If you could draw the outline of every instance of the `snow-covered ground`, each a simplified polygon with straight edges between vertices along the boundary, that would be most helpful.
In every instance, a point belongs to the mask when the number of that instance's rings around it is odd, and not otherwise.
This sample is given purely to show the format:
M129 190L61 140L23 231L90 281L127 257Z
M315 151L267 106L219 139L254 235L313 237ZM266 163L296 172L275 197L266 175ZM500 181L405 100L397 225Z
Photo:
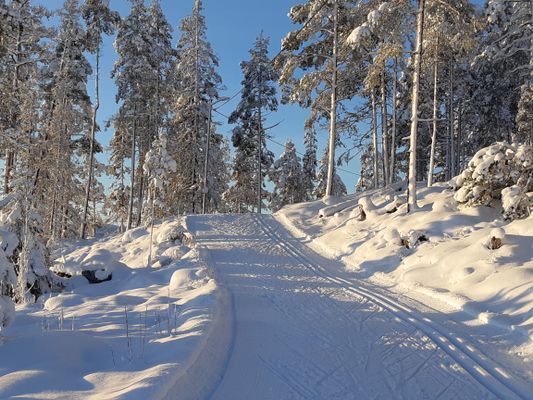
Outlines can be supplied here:
M368 193L356 194L340 199L330 199L327 204L321 201L288 206L275 215L296 237L324 256L341 261L352 279L363 280L419 301L434 308L459 324L471 328L471 333L490 345L485 350L506 363L525 379L533 380L533 216L511 222L501 219L501 209L497 207L458 207L451 190L444 184L420 190L420 210L409 214L399 198L403 193L399 190L401 185ZM490 249L491 237L501 238L502 246L497 249ZM365 218L360 217L360 204L365 211Z
M398 186L379 191L286 207L274 215L203 215L165 221L154 231L152 268L146 268L150 241L150 233L141 228L116 236L64 246L56 270L72 276L64 293L44 298L36 304L18 308L15 322L2 332L0 350L0 398L131 399L407 399L533 399L532 317L533 219L502 222L498 208L457 208L452 192L442 186L421 190L421 209L407 216ZM112 280L90 285L80 274L83 269L100 281L112 274ZM500 240L501 248L488 249ZM359 204L366 213L362 221Z
M232 294L233 338L225 373L211 399L525 399L531 398L533 388L514 365L508 365L486 353L482 335L472 336L468 328L459 323L448 323L449 316L418 302L358 279L344 272L340 262L322 257L293 236L271 216L242 215L238 216L200 216L187 219L187 225L201 246L206 248L216 279ZM521 365L522 374L527 372L526 364Z
M154 232L154 268L146 268L150 239L149 231L140 228L110 238L71 244L56 269L76 276L65 280L68 286L62 294L44 297L36 304L18 308L15 323L2 332L0 350L0 398L79 399L174 399L178 390L182 399L200 399L209 392L218 378L217 365L222 366L229 340L227 298L209 274L203 255L184 237L180 220L171 220L157 226ZM111 281L90 285L80 274L82 270L95 270L96 278L103 279L112 273ZM186 247L180 239L193 248Z

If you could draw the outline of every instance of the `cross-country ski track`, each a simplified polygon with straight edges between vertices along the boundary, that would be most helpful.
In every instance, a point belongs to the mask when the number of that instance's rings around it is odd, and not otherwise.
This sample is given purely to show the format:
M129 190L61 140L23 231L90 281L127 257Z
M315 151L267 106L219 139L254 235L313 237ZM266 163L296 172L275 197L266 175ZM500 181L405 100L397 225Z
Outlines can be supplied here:
M340 263L322 257L295 238L271 216L249 214L228 216L196 216L187 218L188 229L192 232L199 247L207 250L209 267L217 280L231 294L233 330L226 362L211 397L215 399L492 399L533 399L530 386L516 378L482 352L474 339L465 337L436 321L437 312L426 307L414 307L411 301L408 305L397 295L363 281L351 281L343 272Z

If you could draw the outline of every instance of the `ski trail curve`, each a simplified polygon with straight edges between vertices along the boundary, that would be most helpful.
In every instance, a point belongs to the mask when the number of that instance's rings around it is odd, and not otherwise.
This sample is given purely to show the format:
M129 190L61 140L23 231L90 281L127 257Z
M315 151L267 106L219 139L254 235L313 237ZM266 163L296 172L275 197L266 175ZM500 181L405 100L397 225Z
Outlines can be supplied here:
M232 336L224 365L212 366L222 372L218 383L208 382L198 383L217 387L209 398L213 400L283 400L296 399L333 400L390 399L408 400L425 399L467 400L518 399L523 398L491 377L492 370L483 368L458 348L451 350L442 343L455 345L435 329L430 329L422 316L414 314L404 305L387 298L381 299L350 282L345 282L334 272L338 265L329 264L291 236L271 217L246 214L193 216L187 218L187 227L193 233L196 243L208 253L208 267L219 284L232 296ZM478 379L467 368L480 368L488 379ZM325 267L335 267L329 273Z
M309 256L314 252L306 246L303 250L293 243L295 239L287 232L283 239L271 225L277 223L277 230L286 230L270 216L262 215L255 217L258 223L272 240L277 242L296 258L318 274L326 279L355 294L366 298L399 318L424 332L437 346L445 352L467 371L473 378L495 395L503 399L515 398L524 400L533 399L533 393L514 380L512 376L501 367L493 362L470 344L466 344L465 340L454 336L454 334L430 319L422 316L412 309L396 300L371 290L362 285L334 275L312 260L311 257L316 258L317 255Z

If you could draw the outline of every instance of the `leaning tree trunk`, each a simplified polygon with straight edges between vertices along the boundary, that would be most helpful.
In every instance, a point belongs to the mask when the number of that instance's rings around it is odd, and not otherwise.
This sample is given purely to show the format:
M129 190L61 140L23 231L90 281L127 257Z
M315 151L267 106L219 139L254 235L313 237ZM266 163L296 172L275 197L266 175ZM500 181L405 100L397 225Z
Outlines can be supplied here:
M376 106L376 101L375 90L376 89L372 88L371 93L372 118L373 142L373 176L374 188L379 188L379 163L378 140L377 113Z
M331 196L333 191L334 171L335 157L336 135L337 100L337 88L338 48L338 1L334 0L333 21L334 26L333 35L332 77L331 90L330 122L330 124L328 151L328 164L326 188L325 196Z
M438 106L437 102L438 68L438 62L435 58L434 67L434 71L433 94L433 108L432 131L432 137L430 155L430 160L428 174L428 179L427 186L431 187L433 183L433 176L435 160L435 152L437 137L437 118Z
M95 105L93 111L91 123L91 131L89 157L86 188L84 206L80 236L81 239L85 239L86 235L89 201L92 182L93 172L95 139L96 123L97 112L99 108L99 47L97 47L96 52L95 79Z
M388 126L386 89L385 70L385 65L381 75L381 92L382 130L382 143L383 165L383 169L384 185L390 184L389 175L390 170L389 161L388 136L387 128Z
M417 174L417 141L418 119L419 90L420 82L420 74L422 58L423 30L424 22L425 0L419 0L419 5L417 18L416 41L416 47L414 55L414 66L412 92L411 124L410 135L409 177L408 182L408 212L418 208L417 199L417 186L416 182Z

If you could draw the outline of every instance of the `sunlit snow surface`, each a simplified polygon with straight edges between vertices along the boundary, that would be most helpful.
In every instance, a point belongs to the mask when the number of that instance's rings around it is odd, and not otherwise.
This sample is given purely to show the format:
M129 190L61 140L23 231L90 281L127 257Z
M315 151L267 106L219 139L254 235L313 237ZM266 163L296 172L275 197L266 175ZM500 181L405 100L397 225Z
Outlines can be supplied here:
M154 267L145 269L150 235L142 228L114 237L66 247L61 269L69 274L86 268L99 270L99 277L113 271L112 281L89 286L82 277L73 278L65 293L43 299L37 304L18 309L15 323L2 333L0 349L0 398L185 399L527 399L532 398L531 332L533 223L531 219L502 223L497 208L459 209L445 186L421 190L421 210L406 216L401 193L390 189L376 192L361 202L358 195L286 207L274 216L238 215L197 216L165 222L154 234ZM500 249L490 250L487 245L495 231L504 243ZM365 222L359 219L359 203L367 210ZM188 240L174 242L176 235Z

